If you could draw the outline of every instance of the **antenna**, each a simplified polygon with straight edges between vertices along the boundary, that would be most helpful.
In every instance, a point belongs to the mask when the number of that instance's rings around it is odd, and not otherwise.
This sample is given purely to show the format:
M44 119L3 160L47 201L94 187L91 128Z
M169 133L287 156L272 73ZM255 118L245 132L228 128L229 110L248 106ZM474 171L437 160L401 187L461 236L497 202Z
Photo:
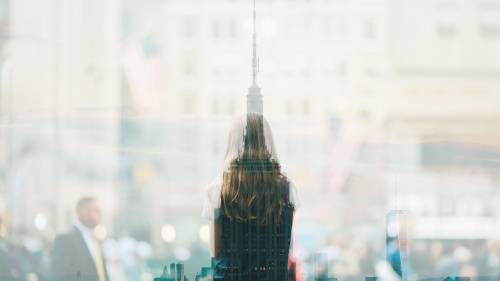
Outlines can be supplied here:
M397 196L398 198L397 193L397 174L396 172L394 176L395 195L395 208L396 212L398 210L397 199L398 199Z
M257 49L256 36L257 38L256 29L256 0L252 3L254 4L253 19L253 47L252 70L252 84L248 90L249 90L247 97L247 113L254 112L259 114L263 114L263 103L262 99L261 88L257 84L257 74L259 71L259 61L257 57Z
M254 0L254 4L253 21L253 26L254 30L253 35L253 52L252 67L253 81L253 85L257 85L257 81L258 63L257 54L256 50L257 46L256 39L256 0Z

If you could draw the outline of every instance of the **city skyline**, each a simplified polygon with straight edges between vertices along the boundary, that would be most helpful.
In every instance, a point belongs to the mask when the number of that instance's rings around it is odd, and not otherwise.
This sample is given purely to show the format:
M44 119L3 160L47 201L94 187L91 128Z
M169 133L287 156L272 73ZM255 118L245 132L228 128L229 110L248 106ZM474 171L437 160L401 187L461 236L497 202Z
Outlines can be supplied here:
M43 2L1 0L0 9L0 217L9 217L8 231L26 229L48 240L72 223L76 198L86 194L96 195L104 203L102 229L108 238L116 238L125 233L152 244L156 255L163 255L173 248L204 243L206 226L200 216L205 188L221 170L230 121L247 111L246 98L252 87L252 71L259 70L258 89L262 86L264 113L272 127L280 164L297 188L302 206L296 217L298 252L303 258L332 245L355 253L364 243L376 249L385 246L385 233L372 230L386 228L383 214L393 206L393 174L398 173L399 201L407 216L408 242L455 241L474 249L474 242L500 238L499 148L500 56L500 0L454 1L273 0L256 2L258 59L253 59L253 1L117 1ZM453 252L445 244L443 253Z

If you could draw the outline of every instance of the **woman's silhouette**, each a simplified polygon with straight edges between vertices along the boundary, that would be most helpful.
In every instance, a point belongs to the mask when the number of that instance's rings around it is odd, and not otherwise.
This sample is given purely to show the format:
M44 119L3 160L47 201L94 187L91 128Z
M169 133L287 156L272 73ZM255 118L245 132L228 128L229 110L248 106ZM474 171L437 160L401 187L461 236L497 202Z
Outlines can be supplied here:
M288 260L291 238L291 231L294 214L298 207L298 203L293 185L281 171L273 141L272 135L268 123L262 115L253 112L236 120L231 129L224 161L224 166L222 174L209 188L202 215L211 221L211 254L215 261L214 266L214 280L264 280L283 281L288 280Z

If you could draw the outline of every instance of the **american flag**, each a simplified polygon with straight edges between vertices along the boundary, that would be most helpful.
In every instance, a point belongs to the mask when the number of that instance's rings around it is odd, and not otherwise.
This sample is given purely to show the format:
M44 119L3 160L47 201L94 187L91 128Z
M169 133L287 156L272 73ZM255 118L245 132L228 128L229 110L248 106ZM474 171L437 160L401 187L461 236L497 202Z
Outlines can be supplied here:
M124 50L121 59L123 69L129 84L136 110L141 112L154 113L159 111L160 97L163 90L163 77L161 65L161 59L159 55L157 44L152 36L147 36L141 40L130 44Z

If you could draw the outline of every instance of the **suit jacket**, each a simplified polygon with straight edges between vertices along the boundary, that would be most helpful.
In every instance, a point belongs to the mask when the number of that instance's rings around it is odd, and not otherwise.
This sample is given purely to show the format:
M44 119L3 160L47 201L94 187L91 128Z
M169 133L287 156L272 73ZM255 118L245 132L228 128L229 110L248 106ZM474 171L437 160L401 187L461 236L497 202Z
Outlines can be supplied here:
M52 253L52 260L51 273L53 281L70 281L77 280L77 272L80 272L81 276L81 281L99 281L96 266L94 260L80 231L75 225L71 230L56 237ZM103 259L103 262L106 274L106 281L108 278L105 263Z

